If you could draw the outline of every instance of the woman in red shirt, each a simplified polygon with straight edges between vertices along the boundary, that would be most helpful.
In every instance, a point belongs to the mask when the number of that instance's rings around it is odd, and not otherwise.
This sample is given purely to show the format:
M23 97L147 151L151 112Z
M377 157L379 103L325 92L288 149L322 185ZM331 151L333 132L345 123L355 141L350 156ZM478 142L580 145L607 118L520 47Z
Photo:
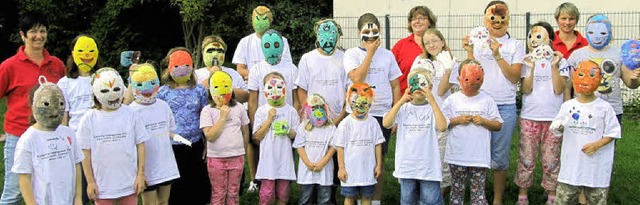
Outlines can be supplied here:
M573 51L585 46L588 45L587 40L578 31L574 30L577 23L579 19L580 14L578 9L573 3L565 2L557 7L555 13L555 19L560 29L554 33L557 37L553 42L553 46L555 50L561 52L567 60Z

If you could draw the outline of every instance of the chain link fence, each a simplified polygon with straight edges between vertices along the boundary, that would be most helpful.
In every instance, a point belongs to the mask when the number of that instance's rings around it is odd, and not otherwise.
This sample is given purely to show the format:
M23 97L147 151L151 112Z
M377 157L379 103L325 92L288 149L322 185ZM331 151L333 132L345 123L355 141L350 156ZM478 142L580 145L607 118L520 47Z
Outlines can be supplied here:
M473 27L481 26L484 17L483 14L455 14L451 15L438 15L437 27L444 35L447 43L458 60L463 60L466 54L462 48L462 40L464 36L468 34ZM610 45L618 47L628 39L640 37L640 12L602 12L609 17L612 24L612 30L613 38ZM407 16L387 16L377 16L381 24L381 32L382 40L381 45L390 50L397 41L410 35L408 28L409 23ZM528 28L527 24L531 25L539 21L546 21L556 28L558 27L553 13L536 13L529 12L522 14L510 14L509 34L524 43L528 32ZM360 42L359 37L359 30L357 27L358 16L334 17L334 19L342 26L343 34L340 45L344 48L349 48L358 46ZM623 102L627 103L640 98L640 91L636 90L631 90L622 85ZM589 17L596 13L581 13L581 17L575 29L579 31L584 35L585 31L585 22Z

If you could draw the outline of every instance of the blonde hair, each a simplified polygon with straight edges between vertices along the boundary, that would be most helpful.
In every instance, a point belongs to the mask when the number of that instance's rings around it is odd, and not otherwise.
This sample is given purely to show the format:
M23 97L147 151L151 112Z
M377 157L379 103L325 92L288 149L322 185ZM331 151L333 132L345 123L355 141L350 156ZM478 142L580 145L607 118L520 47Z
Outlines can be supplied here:
M407 76L408 79L412 77L413 75L420 74L424 76L425 76L426 79L430 86L433 86L433 74L432 72L427 70L428 69L418 67L411 70ZM407 84L409 84L409 80L407 80Z
M433 34L437 36L442 41L444 45L442 49L442 51L450 51L450 49L443 35L438 29L434 28L430 28L426 30L425 29L424 35L423 33L422 40L428 34ZM433 56L427 52L426 47L424 44L424 39L421 43L424 49L425 56L429 59L431 60L435 60L435 56Z
M253 20L258 15L264 15L266 14L270 22L273 22L273 15L269 8L265 6L258 6L253 10L251 18Z
M578 9L574 4L569 2L564 2L566 3L563 3L556 8L554 15L555 15L555 18L557 21L560 15L560 14L564 13L568 14L576 19L576 23L578 22L580 17L580 13Z
M221 37L217 35L209 35L204 38L202 42L202 48L206 47L208 44L216 42L216 43L220 43L225 51L227 50L227 45Z

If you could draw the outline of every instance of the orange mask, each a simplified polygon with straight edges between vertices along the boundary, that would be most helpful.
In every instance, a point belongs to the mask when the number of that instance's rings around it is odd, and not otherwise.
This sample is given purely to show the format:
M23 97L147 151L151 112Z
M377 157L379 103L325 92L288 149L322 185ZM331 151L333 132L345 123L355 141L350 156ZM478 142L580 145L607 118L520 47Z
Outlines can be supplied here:
M601 71L599 67L595 62L588 60L578 63L576 71L572 74L573 87L576 92L583 95L589 95L594 93L597 89L600 84L602 78Z
M368 112L372 104L373 100L374 93L372 87L365 83L355 83L349 88L347 97L348 103L357 118L364 118Z
M484 72L481 66L475 63L471 63L463 65L460 69L461 69L459 79L460 85L463 93L467 96L475 96L480 89L483 83L484 77Z
M503 4L496 4L487 8L484 17L484 26L488 29L491 34L498 36L503 36L507 31L509 25L510 19L509 11L507 5Z
M174 81L178 83L183 83L187 82L190 78L193 71L193 62L191 56L187 51L179 50L174 52L170 55L168 64L169 68L169 72Z

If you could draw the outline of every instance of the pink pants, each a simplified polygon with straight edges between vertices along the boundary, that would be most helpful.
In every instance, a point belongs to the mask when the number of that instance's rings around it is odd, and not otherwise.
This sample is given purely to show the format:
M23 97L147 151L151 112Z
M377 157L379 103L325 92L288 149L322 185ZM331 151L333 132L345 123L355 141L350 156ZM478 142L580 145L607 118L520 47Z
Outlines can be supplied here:
M237 205L239 202L239 191L242 174L244 166L244 155L233 157L221 158L207 157L207 167L212 191L210 203L212 205L225 205L223 204L232 205Z
M529 188L533 183L533 174L536 164L536 160L539 147L541 151L541 162L543 174L543 178L541 184L544 189L548 191L555 191L557 186L557 179L560 167L560 155L561 137L557 137L553 135L553 132L548 129L551 122L547 121L536 121L521 119L520 122L520 126L521 132L519 140L519 157L517 170L515 179L515 183L522 188Z
M289 197L288 189L290 181L288 180L261 180L260 191L259 195L260 197L260 205L267 205L272 204L275 200L276 196L279 201L286 202L288 201Z
M97 199L95 202L96 205L115 205L117 201L119 205L137 205L138 200L138 196L136 194L132 194L132 195L120 197L121 198L109 199Z

